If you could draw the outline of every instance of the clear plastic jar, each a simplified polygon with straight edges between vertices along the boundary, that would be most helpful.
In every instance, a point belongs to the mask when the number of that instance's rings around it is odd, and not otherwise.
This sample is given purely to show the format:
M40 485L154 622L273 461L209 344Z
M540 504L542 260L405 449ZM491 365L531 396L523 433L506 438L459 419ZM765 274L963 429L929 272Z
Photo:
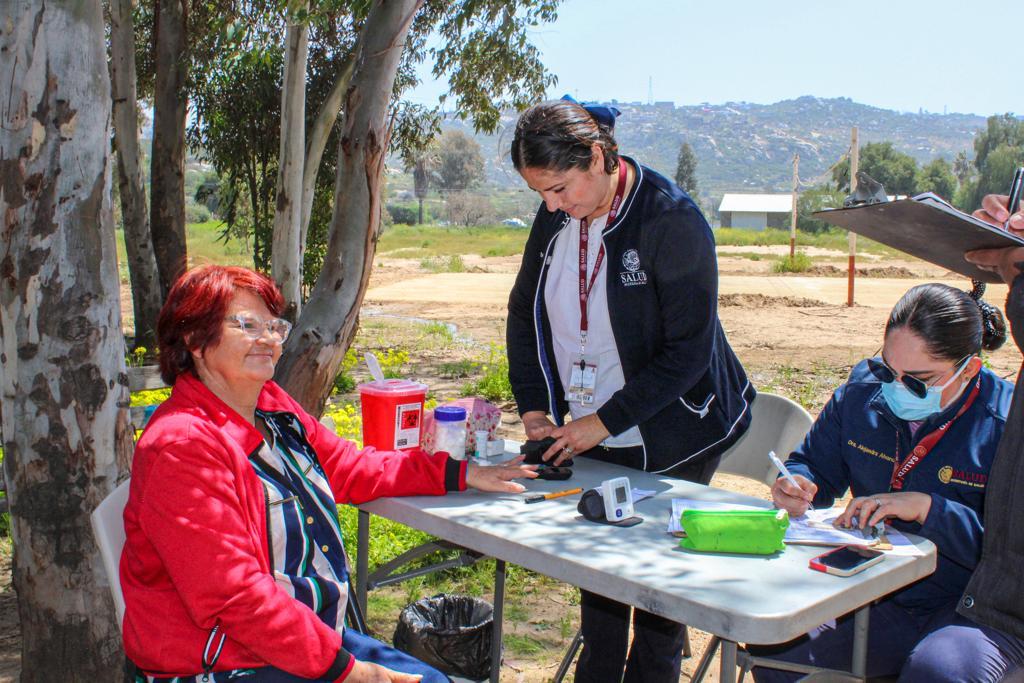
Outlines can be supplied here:
M466 424L467 414L465 408L454 406L440 406L434 409L434 452L442 451L447 452L454 460L465 460L466 440L467 435Z

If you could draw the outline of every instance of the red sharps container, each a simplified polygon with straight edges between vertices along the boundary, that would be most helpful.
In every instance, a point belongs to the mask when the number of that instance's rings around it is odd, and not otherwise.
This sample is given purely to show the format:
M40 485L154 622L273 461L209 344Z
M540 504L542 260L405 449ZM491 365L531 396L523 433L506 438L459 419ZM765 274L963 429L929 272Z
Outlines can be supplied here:
M387 379L382 382L372 381L358 385L361 402L363 440L364 446L373 446L381 450L396 450L420 447L422 434L423 410L427 386L422 384L403 379Z

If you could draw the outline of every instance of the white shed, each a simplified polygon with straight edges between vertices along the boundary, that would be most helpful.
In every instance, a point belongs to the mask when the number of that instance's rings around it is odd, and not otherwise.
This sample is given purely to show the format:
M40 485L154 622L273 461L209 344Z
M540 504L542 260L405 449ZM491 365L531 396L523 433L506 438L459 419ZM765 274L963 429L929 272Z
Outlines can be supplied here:
M742 228L756 230L763 230L768 227L787 227L792 209L792 197L791 193L764 194L725 193L719 208L719 213L722 227Z

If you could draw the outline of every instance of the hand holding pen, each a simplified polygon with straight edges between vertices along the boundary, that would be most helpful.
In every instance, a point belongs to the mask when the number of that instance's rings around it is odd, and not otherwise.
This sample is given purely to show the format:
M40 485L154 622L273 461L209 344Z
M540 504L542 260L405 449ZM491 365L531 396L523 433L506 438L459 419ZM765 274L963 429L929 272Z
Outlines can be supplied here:
M1017 167L1008 195L998 195L994 194L986 195L982 200L982 208L974 212L974 217L1024 237L1024 213L1020 207L1020 201L1024 192L1024 167Z
M818 487L811 481L800 475L793 475L773 451L769 451L769 458L782 474L774 483L772 487L772 499L777 508L786 510L793 517L802 515L810 508Z

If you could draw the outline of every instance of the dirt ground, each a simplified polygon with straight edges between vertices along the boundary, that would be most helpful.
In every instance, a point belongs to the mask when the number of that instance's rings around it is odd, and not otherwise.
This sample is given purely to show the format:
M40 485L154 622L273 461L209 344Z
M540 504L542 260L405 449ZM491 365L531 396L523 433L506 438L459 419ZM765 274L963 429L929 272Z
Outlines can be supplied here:
M784 251L784 247L720 247L720 316L731 343L757 387L792 397L817 412L854 363L880 348L883 327L890 308L911 285L938 280L969 289L967 280L919 261L860 257L854 307L847 307L846 256L840 252L807 249L816 266L809 275L772 275L771 259ZM378 257L361 316L361 341L368 347L394 345L421 321L438 321L455 325L454 343L444 345L421 344L411 362L413 374L442 398L455 397L463 381L442 371L446 362L485 357L488 343L504 343L505 305L520 260L516 257L484 258L464 255L465 273L430 273L423 270L419 260ZM501 681L534 683L551 679L563 649L579 626L575 590L563 584L540 583L518 594L505 622L506 635L541 644L538 649L506 647ZM0 683L17 680L20 649L16 608L10 584L10 557L0 553ZM993 370L1013 379L1022 361L1012 342L989 357ZM766 486L723 474L713 484L767 498ZM685 661L682 680L687 682L709 636L691 629L691 640L695 656ZM522 439L522 429L512 405L503 406L503 435ZM990 286L988 300L1002 308L1006 294L1005 286ZM388 624L370 615L380 635L391 635ZM392 587L391 597L400 602L403 590ZM714 672L707 680L718 680Z

